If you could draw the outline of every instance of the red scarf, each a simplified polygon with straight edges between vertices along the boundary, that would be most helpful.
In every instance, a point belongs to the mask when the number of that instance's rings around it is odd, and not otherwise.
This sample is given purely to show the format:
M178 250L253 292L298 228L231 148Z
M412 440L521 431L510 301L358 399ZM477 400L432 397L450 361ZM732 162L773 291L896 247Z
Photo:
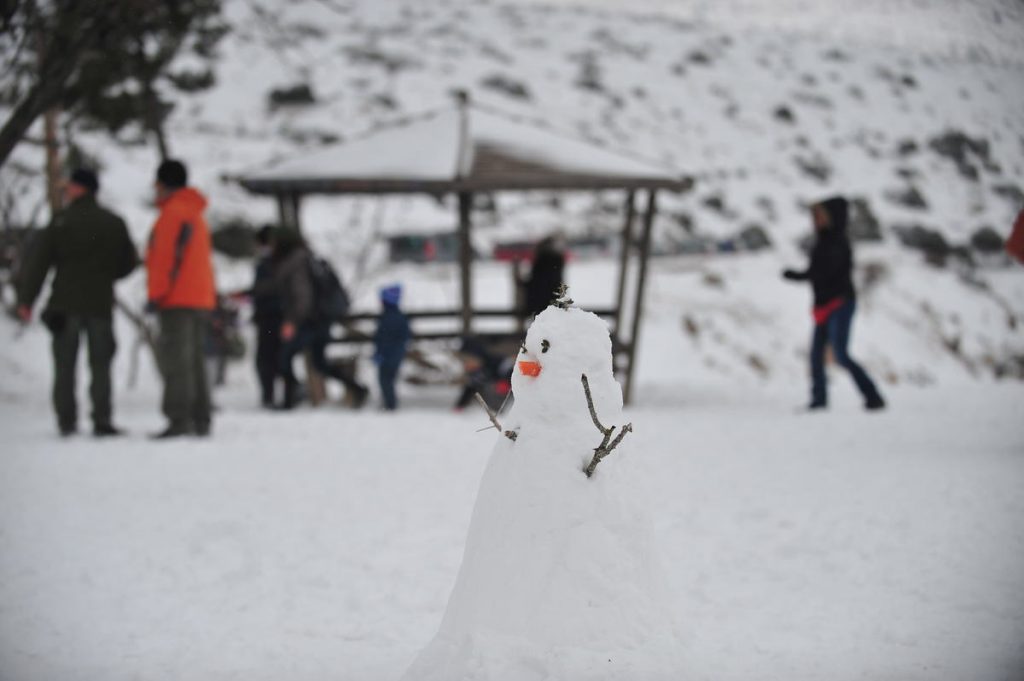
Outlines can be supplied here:
M831 315L845 303L845 298L838 297L818 306L813 307L812 313L816 325L820 325L825 323Z

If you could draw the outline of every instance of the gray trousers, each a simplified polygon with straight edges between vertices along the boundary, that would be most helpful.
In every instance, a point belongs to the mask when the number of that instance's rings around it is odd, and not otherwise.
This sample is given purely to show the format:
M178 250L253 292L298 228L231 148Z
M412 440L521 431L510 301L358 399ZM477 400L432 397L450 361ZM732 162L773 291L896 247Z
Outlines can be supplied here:
M162 410L172 425L199 428L209 427L211 420L211 400L204 359L204 348L209 313L202 310L177 308L159 311L160 332L158 342L158 357L160 370L164 380Z
M47 321L52 334L52 350L54 361L54 379L52 397L59 428L69 433L77 428L76 371L81 334L86 334L90 372L90 394L92 405L92 419L95 426L112 426L111 365L116 349L111 316L83 316L49 312Z

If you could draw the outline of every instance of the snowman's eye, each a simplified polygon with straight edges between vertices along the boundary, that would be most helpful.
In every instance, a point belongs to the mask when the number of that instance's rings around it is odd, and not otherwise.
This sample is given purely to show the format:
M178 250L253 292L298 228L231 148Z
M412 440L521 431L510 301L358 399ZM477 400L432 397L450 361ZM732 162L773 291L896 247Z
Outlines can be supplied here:
M550 344L548 340L544 339L541 344L542 352L542 353L546 353L550 348Z
M525 340L521 343L520 352L524 353L528 352L527 351L525 344Z

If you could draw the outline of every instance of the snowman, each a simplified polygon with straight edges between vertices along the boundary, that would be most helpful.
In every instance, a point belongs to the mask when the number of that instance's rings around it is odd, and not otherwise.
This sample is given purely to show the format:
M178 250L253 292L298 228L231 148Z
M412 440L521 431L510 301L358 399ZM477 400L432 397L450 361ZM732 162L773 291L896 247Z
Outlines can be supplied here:
M598 316L575 307L564 297L535 317L519 353L512 379L514 404L503 428L492 415L500 434L483 476L470 523L462 565L437 635L415 660L404 678L410 681L585 679L680 679L680 645L667 588L647 515L625 467L629 427L622 426L622 392L613 375L611 344L607 326Z

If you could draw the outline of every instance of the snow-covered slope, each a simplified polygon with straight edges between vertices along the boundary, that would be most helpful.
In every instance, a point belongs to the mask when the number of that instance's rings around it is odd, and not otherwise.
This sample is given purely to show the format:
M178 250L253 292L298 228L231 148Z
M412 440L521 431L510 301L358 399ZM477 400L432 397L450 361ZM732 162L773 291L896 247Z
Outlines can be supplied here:
M211 195L214 222L240 216L257 223L276 218L274 202L246 194L231 178L278 158L301 158L331 143L360 136L377 125L451 105L451 90L468 89L476 100L573 135L674 167L697 178L696 190L683 196L662 196L654 237L661 253L732 247L743 229L767 236L774 246L755 265L767 279L803 258L793 244L809 230L805 203L836 192L858 199L860 221L879 242L861 249L859 278L875 287L885 325L901 329L902 354L921 354L937 344L981 374L1022 375L1020 277L968 245L983 227L1004 235L1024 200L1024 102L1022 9L1010 0L959 3L869 2L736 1L679 3L651 0L637 5L598 0L560 3L417 3L398 0L282 3L254 0L224 3L231 31L221 44L214 89L194 95L173 94L177 105L168 125L172 152L188 161L197 184ZM451 229L455 207L416 197L307 200L303 215L307 231L363 292L372 291L375 271L382 278L383 249L368 244L383 233ZM500 195L495 215L481 220L477 247L485 253L497 240L535 238L555 228L574 233L615 234L621 219L621 197L606 193L565 196L556 204L539 195ZM137 239L143 242L154 213L147 205L155 152L130 131L116 144L101 134L76 131L75 138L104 168L104 197L128 216ZM727 276L724 306L665 310L675 316L700 314L725 327L737 309L766 308L787 295ZM949 271L918 267L921 257L901 244L915 234L937 234L954 252ZM42 185L4 168L4 183L20 187L16 217L25 221L42 199ZM271 105L270 92L308 84L316 100L307 105ZM738 270L732 258L710 255L686 266L725 274ZM19 168L40 169L43 154L25 145L16 154ZM223 287L244 277L225 262L219 269ZM880 361L901 370L887 343L879 349ZM795 343L787 337L779 354L790 355Z

